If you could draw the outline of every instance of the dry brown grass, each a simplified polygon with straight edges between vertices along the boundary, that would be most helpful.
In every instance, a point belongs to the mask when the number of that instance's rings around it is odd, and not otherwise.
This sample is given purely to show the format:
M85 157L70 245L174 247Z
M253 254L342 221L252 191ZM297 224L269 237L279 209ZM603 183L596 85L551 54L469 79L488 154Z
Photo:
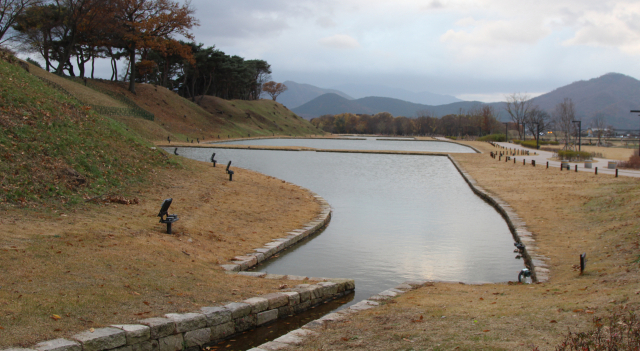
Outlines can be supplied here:
M29 68L30 73L36 76L42 77L61 86L77 98L84 103L103 106L118 107L124 108L129 107L124 104L106 95L65 78L57 76L48 72L45 70L33 65L29 64L30 70Z
M620 160L628 160L633 154L637 149L633 149L614 147L600 147L594 146L582 145L580 150L589 152L594 153L602 154L603 158L607 159ZM545 145L544 148L549 149L561 150L563 146L561 145Z
M308 192L294 185L246 170L235 168L234 182L229 182L223 167L214 168L209 164L183 160L187 167L181 171L160 170L155 173L150 186L131 189L123 195L127 198L139 197L139 205L101 204L86 205L64 214L45 209L33 210L5 209L0 219L0 265L3 269L0 281L0 348L12 346L30 346L39 341L69 336L88 328L134 321L171 312L194 311L202 306L240 300L279 289L282 282L225 274L217 265L237 255L243 255L275 238L283 237L287 231L298 228L316 216L320 208ZM174 235L166 235L166 225L158 223L157 215L162 200L169 197L174 199L170 212L178 214L181 220L173 225Z
M526 223L536 240L540 253L548 257L551 276L550 282L534 285L513 285L501 284L469 285L440 283L407 293L383 307L357 314L346 322L329 325L327 332L305 344L303 350L479 350L531 350L534 344L542 350L552 350L567 329L580 330L588 328L593 317L608 314L608 310L616 306L637 310L640 302L640 272L638 263L640 223L636 215L640 204L640 186L637 179L569 172L495 161L486 154L454 154L455 158L483 188L506 201ZM581 277L575 267L581 252L586 252L588 260L586 273ZM468 143L487 152L492 149L486 143Z

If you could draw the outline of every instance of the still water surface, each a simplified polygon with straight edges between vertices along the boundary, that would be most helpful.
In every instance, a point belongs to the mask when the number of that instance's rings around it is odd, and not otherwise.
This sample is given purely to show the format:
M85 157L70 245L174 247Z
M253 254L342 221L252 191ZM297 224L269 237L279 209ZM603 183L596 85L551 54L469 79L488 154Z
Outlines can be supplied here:
M329 153L282 151L180 148L179 155L208 162L212 152L216 152L216 159L223 165L232 160L232 166L250 169L282 179L312 190L327 200L333 208L332 221L323 233L261 266L257 270L270 273L320 277L353 278L356 283L356 293L353 303L409 280L459 281L469 283L514 281L524 264L514 258L512 237L505 222L497 212L473 193L447 157L396 155ZM302 145L298 139L273 139L277 143L293 141L292 146L306 146L318 142L327 143L320 148L332 149L360 147L359 143L392 143L382 149L411 150L422 144L421 152L430 144L440 144L464 152L471 150L455 144L400 141L310 140L310 144ZM235 172L234 179L242 178L242 169L233 168ZM264 140L258 140L256 145L266 145Z
M248 145L273 146L300 146L321 149L362 150L382 150L405 151L426 151L456 153L471 153L476 152L472 149L456 143L437 141L418 141L411 139L404 139L390 140L386 138L383 140L369 137L367 138L355 138L351 139L347 138L335 139L261 139L220 143L223 144Z

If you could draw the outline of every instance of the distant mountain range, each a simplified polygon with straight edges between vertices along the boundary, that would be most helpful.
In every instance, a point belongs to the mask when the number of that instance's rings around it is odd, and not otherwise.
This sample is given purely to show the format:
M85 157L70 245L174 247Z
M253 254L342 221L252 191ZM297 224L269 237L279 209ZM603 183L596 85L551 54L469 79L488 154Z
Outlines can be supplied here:
M295 108L320 96L329 93L334 93L348 100L353 100L352 97L340 91L332 89L325 89L307 84L302 84L291 81L285 81L284 83L287 87L287 91L281 94L277 97L277 101L290 109Z
M634 78L616 73L610 73L600 77L584 81L578 81L537 97L533 99L533 103L538 105L545 110L552 113L556 105L566 98L572 99L576 107L576 118L582 120L584 127L588 126L592 119L599 114L604 116L607 124L622 129L639 129L640 121L637 115L628 112L633 109L640 109L640 81ZM465 101L436 106L416 103L385 97L369 97L357 99L347 99L333 93L328 93L320 96L292 110L297 114L307 119L327 114L351 113L362 114L373 114L381 112L388 112L395 116L415 117L418 111L427 110L438 116L454 114L484 105L484 103L475 101ZM500 118L505 121L509 118L504 111L505 102L487 104L494 107Z
M402 100L419 104L436 105L446 104L463 101L452 96L438 94L427 92L421 92L417 93L406 90L377 85L362 85L354 84L342 85L333 89L327 89L321 88L308 84L302 84L291 81L284 82L288 89L277 98L279 102L291 109L298 107L324 94L333 93L338 95L348 100L353 100L356 98L375 96L387 97Z
M418 104L431 105L440 105L458 102L462 102L462 100L450 95L445 95L428 92L414 92L403 89L387 87L382 85L360 84L345 84L332 88L345 92L356 99L365 97L378 96L398 99Z

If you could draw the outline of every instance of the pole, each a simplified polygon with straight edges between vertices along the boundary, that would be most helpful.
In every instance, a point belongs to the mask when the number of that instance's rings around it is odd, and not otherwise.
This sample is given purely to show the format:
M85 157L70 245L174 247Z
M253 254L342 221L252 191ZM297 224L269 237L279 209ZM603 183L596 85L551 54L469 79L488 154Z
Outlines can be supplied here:
M634 113L640 113L640 110L632 110L629 112ZM639 143L639 147L638 152L639 150L639 156L640 154L640 140ZM639 133L639 139L640 137L640 131Z
M540 147L539 146L540 129L540 126L538 122L537 126L536 143L536 148L538 151Z
M581 121L572 121L572 123L578 123L579 129L578 133L579 141L579 151L581 151Z
M507 123L503 122L504 125L505 123L505 141L508 142L508 121Z

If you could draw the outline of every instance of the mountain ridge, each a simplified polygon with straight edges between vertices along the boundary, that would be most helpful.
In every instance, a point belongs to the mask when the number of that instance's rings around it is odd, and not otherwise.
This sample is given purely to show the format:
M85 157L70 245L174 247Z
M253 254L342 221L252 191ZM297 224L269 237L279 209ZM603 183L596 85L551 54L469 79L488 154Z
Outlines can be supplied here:
M576 119L582 120L584 126L588 125L595 117L600 115L604 117L607 125L623 129L637 129L639 123L635 115L630 114L629 110L640 109L640 81L632 77L618 73L608 73L602 76L586 80L581 80L555 89L532 99L533 104L539 106L547 112L552 113L556 105L566 98L571 98L576 107ZM326 114L353 113L360 113L373 114L381 112L388 112L395 116L415 117L420 110L428 111L438 117L450 114L457 114L460 110L467 111L473 108L488 105L494 107L500 119L507 121L508 117L504 110L505 102L484 103L476 101L465 101L442 105L431 105L417 104L397 99L389 98L369 97L351 100L339 99L337 95L329 95L319 97L291 110L297 114L308 119Z

